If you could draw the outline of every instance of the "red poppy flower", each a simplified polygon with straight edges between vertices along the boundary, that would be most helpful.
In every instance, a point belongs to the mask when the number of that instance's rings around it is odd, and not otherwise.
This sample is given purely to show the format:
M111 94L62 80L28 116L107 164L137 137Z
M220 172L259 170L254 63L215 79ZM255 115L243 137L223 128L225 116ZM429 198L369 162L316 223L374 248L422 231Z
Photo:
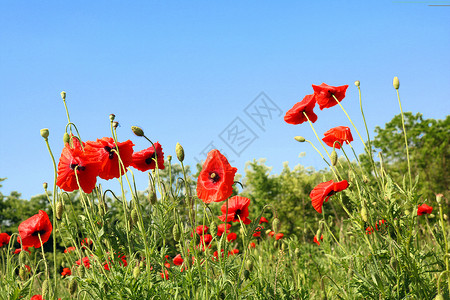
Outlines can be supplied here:
M265 223L269 223L267 219L265 217L261 217L259 223L260 224Z
M235 255L239 253L239 250L238 249L234 249L228 252L228 256L233 255Z
M34 295L29 299L32 300L44 300L42 296L43 295Z
M220 236L224 233L225 229L225 223L221 223L218 227L217 235ZM228 230L231 228L231 224L226 223L226 229L227 227L226 233L227 233L231 232Z
M335 149L340 149L344 142L348 144L353 141L353 138L349 127L343 126L340 126L333 128L324 133L325 137L322 139L328 146L333 147L335 141L340 142L335 144Z
M147 171L147 170L156 168L156 164L155 159L157 159L158 169L165 169L164 162L164 154L161 145L157 141L154 145L149 147L149 148L142 150L138 152L134 152L132 156L132 161L131 166L143 172ZM156 147L156 152L155 150Z
M219 150L214 149L209 152L206 160L198 177L197 186L197 196L206 203L217 202L223 201L230 197L233 191L234 176L238 169L231 166L225 156L221 154Z
M0 247L4 247L3 246L8 244L10 240L10 236L6 233L0 233Z
M162 279L168 280L169 278L169 274L168 270L164 270L164 273L161 273L160 271L160 277L161 275Z
M369 235L373 233L374 231L372 226L368 227L366 229L366 234L370 234Z
M383 226L381 226L387 222L383 219L381 220L379 220L375 225L375 227L377 231L380 230L387 228L387 225Z
M250 203L250 199L243 197L237 196L233 196L235 197L230 198L228 202L228 216L227 213L227 206L225 202L221 208L223 215L218 217L220 220L228 222L239 222L239 218L245 224L247 225L251 223L251 220L247 218L249 214L248 207Z
M202 235L206 233L208 230L210 228L205 225L199 225L198 227L197 225L196 232L198 235Z
M31 251L30 251L28 246L24 246L23 249L21 248L16 249L14 252L14 254L18 254L22 251L25 251L29 253L30 255L31 253Z
M323 83L320 85L312 85L314 92L315 99L321 110L335 106L337 102L332 95L334 95L340 103L344 99L346 91L349 85L340 86L336 87L332 86Z
M97 157L88 155L83 151L79 143L72 143L76 146L72 149L67 143L63 149L61 155L58 165L58 175L56 184L65 191L70 192L79 189L75 174L75 168L77 168L77 176L81 187L85 193L91 193L95 186L97 177L100 171L101 166L101 162L97 160Z
M237 234L233 232L232 232L228 234L227 237L227 241L230 242L235 241L237 238Z
M418 208L417 215L420 216L424 214L431 214L431 213L433 209L432 207L425 204L421 204L423 205L419 205Z
M62 273L60 274L63 276L70 276L72 273L70 269L71 268L64 268Z
M256 248L256 244L253 242L251 242L249 246L249 247L254 248Z
M283 233L279 233L275 235L275 239L278 240L284 237L284 234Z
M213 255L217 260L218 256L218 251L214 251ZM221 254L223 255L221 255L223 258L224 254L224 249L221 249Z
M275 234L275 232L273 231L271 231L267 234L271 237L273 237Z
M184 261L182 257L181 258L181 254L178 254L174 257L173 262L174 264L178 266L182 265Z
M200 241L200 245L198 246L201 246L203 251L206 249L204 248L210 248L211 246L210 244L213 238L211 234L205 234L201 236Z
M320 242L317 238L317 236L314 236L314 243L315 243L320 246ZM323 240L323 235L321 235L320 240Z
M303 123L309 120L305 117L305 113L313 124L318 118L316 114L314 113L313 109L316 103L314 95L306 95L303 100L295 104L286 114L284 118L285 122L295 125Z
M82 259L83 263L86 268L89 269L90 267L90 261L88 257L87 256L83 258ZM76 261L77 266L78 265L81 265L81 261L80 259Z
M324 202L327 202L330 197L336 193L345 190L348 186L348 182L345 180L338 182L333 182L333 180L332 180L318 184L311 192L310 197L312 200L312 204L317 212L322 213L322 206Z
M261 233L261 231L255 231L255 233L253 233L253 236L256 237L260 237Z
M93 241L89 238L85 237L87 238L82 239L81 244L81 246L88 246L93 244Z
M26 246L38 248L41 247L41 243L39 239L39 234L42 241L42 244L48 241L52 231L52 225L46 212L42 210L39 210L39 213L22 222L18 227L20 238L18 236L18 242L23 244L21 246Z
M129 140L119 143L115 144L114 139L109 137L105 137L96 141L86 141L85 152L88 156L96 157L101 163L101 167L98 176L103 179L107 180L115 178L119 178L120 175L124 175L132 161L133 148L134 144ZM117 154L117 147L122 162L123 164L121 172L119 172L119 160Z
M66 248L64 251L64 253L69 253L76 250L76 248L71 246L71 247Z

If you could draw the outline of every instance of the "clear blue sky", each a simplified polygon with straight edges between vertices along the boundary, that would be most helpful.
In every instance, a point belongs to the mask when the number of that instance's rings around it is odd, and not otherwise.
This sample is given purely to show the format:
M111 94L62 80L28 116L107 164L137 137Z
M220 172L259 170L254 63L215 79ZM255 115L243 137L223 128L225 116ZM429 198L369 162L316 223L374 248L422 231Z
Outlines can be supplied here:
M354 81L360 79L366 116L371 131L378 125L382 126L400 112L391 78L399 76L404 111L421 112L427 118L444 118L449 114L450 54L450 6L428 6L433 3L450 5L450 1L344 1L264 1L0 1L0 177L7 177L0 192L20 191L25 199L43 192L42 181L53 183L53 167L44 142L39 133L40 128L50 128L50 144L58 160L63 146L62 138L67 120L59 92L66 91L72 121L77 125L84 141L110 136L108 115L114 113L120 123L119 140L132 139L136 150L147 148L148 143L134 136L129 129L131 125L141 125L152 140L160 142L166 155L175 155L175 145L178 141L184 146L188 165L205 158L200 153L211 141L226 154L242 175L246 161L265 157L275 173L281 170L283 162L288 161L291 167L299 163L319 169L325 166L309 145L296 143L292 137L299 135L315 140L308 124L294 126L283 122L284 113L313 90L310 84L350 85L343 104L362 131L362 124ZM263 91L279 109L260 127L245 113L261 102L252 102ZM315 107L319 118L315 126L320 135L331 127L349 124L343 112L337 107L322 111ZM230 142L226 129L245 124L250 135L245 149L237 145L237 156L223 140ZM146 189L147 176L136 172L138 189ZM361 151L361 145L356 138L354 146ZM306 156L299 158L299 152L306 152Z

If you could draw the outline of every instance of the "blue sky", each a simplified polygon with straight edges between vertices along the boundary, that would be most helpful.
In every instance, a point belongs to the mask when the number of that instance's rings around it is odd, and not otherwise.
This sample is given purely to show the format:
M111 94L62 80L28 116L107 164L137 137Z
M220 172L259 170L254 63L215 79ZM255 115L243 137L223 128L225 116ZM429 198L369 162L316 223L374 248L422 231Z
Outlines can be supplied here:
M212 143L224 152L240 174L244 173L245 162L264 157L277 174L286 160L292 168L298 163L318 169L325 167L320 158L308 145L295 142L292 137L300 134L315 142L314 136L308 124L294 126L283 122L284 113L313 90L311 84L349 85L346 98L342 102L360 130L364 132L354 80L361 80L364 107L370 130L383 125L399 112L395 91L392 86L392 77L399 76L401 84L400 92L404 111L421 112L427 118L442 119L449 114L450 52L450 7L428 4L450 4L450 1L330 1L107 1L1 1L0 10L0 177L8 177L0 191L5 194L19 190L25 199L42 192L42 181L53 183L53 167L45 144L39 133L40 128L50 128L50 145L57 160L63 147L62 138L67 120L60 92L65 91L72 121L77 125L84 141L110 136L108 115L114 113L120 123L119 140L131 139L135 144L135 151L147 148L149 143L132 135L129 126L140 125L154 142L159 141L166 155L175 155L175 145L178 141L184 146L188 165L205 158L201 153ZM351 125L339 107L321 111L315 107L319 119L314 125L320 135L331 127ZM260 106L260 113L267 112L261 105L261 91L265 102L272 105L271 114L264 117L264 126L251 111ZM228 131L234 128L245 128L249 135L233 144ZM136 172L138 188L144 190L147 184L147 175ZM354 132L356 150L363 150Z

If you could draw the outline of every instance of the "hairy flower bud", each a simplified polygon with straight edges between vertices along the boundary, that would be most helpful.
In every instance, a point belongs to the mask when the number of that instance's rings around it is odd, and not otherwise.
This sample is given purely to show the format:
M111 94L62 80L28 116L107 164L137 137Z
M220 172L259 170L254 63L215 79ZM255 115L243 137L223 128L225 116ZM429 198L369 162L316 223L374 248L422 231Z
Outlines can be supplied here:
M49 283L47 279L45 280L44 281L42 285L42 296L44 297L48 294L49 290Z
M76 292L78 285L76 280L74 279L72 279L69 283L69 293L73 296Z
M251 259L247 259L249 260L246 260L245 265L246 263L246 268L250 271L254 270L253 269L253 261Z
M21 268L20 266L19 272L19 276L21 279L21 280L25 281L27 278L27 271L25 267L26 266L22 266Z
M178 143L176 145L176 153L177 157L180 162L183 162L184 158L184 150L182 146Z
M300 136L295 136L294 139L299 142L305 142L306 140L304 137Z
M151 205L155 205L157 201L157 198L156 193L152 188L149 192L149 200Z
M360 81L358 80L354 82L355 86L360 87Z
M70 135L66 132L65 134L64 132L63 139L63 143L66 144L70 142Z
M275 217L272 222L272 226L273 230L275 233L275 234L279 233L280 227L280 219L279 221L278 217Z
M134 208L131 212L131 221L133 225L137 224L138 222L138 213L136 208Z
M61 220L63 212L64 212L64 204L62 200L60 199L59 199L56 205L56 216L58 220Z
M250 271L249 270L245 270L243 274L245 279L248 280L250 276Z
M40 135L46 140L48 139L49 133L49 132L48 128L45 128L40 130Z
M337 154L334 148L333 149L330 155L330 159L332 166L336 166L338 158Z
M210 225L209 229L211 234L213 237L217 235L217 230L218 228L215 222L213 220L210 224Z
M394 88L398 90L399 88L399 84L400 86L399 82L399 78L396 76L395 78L394 76L393 83Z
M133 276L136 280L139 276L140 274L140 268L141 267L137 266L135 267L134 267L133 272Z
M180 228L178 224L175 224L173 228L173 237L176 242L179 242L181 238L181 233Z
M143 132L142 128L141 128L137 126L131 126L131 129L136 136L144 136L144 132Z
M19 261L21 265L24 265L26 262L27 255L26 253L28 252L24 251L21 251L19 254Z
M81 278L84 277L85 273L85 269L83 265L80 265L77 269L78 276Z
M63 91L59 94L61 94L61 97L64 101L66 98L66 93L67 92Z
M368 215L366 207L363 205L360 213L361 213L362 220L365 222L369 221L368 220Z

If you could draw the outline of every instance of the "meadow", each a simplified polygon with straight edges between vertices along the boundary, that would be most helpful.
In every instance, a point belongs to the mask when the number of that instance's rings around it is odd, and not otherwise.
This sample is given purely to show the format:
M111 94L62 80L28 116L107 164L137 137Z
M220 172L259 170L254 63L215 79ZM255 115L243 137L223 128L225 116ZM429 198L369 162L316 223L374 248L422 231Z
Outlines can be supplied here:
M53 141L50 129L41 129L40 133L53 161L54 181L43 185L45 193L32 201L21 201L15 194L0 197L0 299L450 299L448 182L447 171L449 121L424 120L420 114L404 113L401 105L399 79L393 79L393 105L398 101L400 113L383 129L377 128L377 138L371 140L368 128L337 126L324 133L316 133L314 123L321 119L320 110L332 109L347 115L349 122L354 123L344 108L347 86L313 85L312 91L285 113L284 121L295 126L311 127L317 139L312 142L299 135L285 143L298 143L299 147L320 155L327 168L316 172L297 165L293 170L286 166L279 175L272 175L263 160L250 162L242 183L236 176L237 170L218 149L211 150L196 172L183 163L190 151L178 143L174 149L168 149L146 134L145 128L131 127L137 138L148 140L148 149L136 150L131 140L121 141L119 128L115 115L109 115L110 136L86 142L70 118L66 92L60 93L68 120L63 140L65 146L61 154L52 153L50 142L60 142L58 136ZM98 178L119 181L120 190L103 189L97 182ZM135 176L148 176L148 188L142 192L135 184ZM361 112L365 123L360 81L351 86L358 89ZM352 143L362 143L365 152L357 155ZM23 218L24 207L34 209L32 217Z

